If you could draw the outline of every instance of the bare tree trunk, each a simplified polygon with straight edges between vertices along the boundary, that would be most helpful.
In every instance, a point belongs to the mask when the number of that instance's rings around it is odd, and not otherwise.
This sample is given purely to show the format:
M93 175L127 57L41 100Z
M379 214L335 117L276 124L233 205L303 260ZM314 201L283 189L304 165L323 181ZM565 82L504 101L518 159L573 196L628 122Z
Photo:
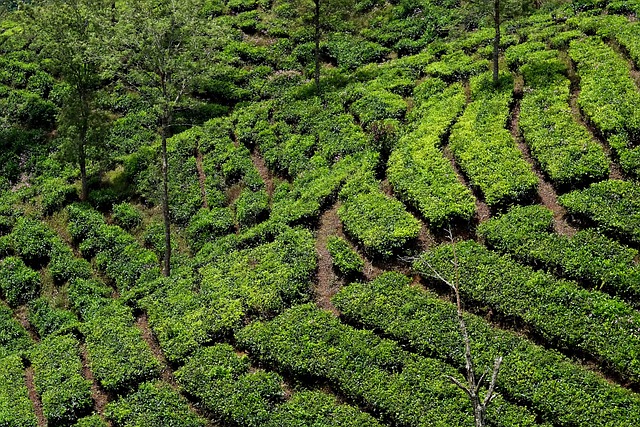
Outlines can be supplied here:
M81 179L81 188L80 201L86 201L88 197L88 187L86 165L86 148L85 139L87 139L82 137L79 149L79 163Z
M320 94L320 33L321 35L320 26L320 0L314 0L315 8L314 16L315 36L315 49L314 53L315 57L315 71L314 76L317 94Z
M495 34L493 46L493 83L496 88L498 86L499 78L499 61L500 35L500 0L494 0L494 20Z
M168 176L167 141L167 130L168 120L165 115L162 119L161 130L162 152L162 183L163 187L162 206L164 224L165 238L165 251L163 263L163 275L167 278L170 274L171 242L170 229L169 203L168 198Z

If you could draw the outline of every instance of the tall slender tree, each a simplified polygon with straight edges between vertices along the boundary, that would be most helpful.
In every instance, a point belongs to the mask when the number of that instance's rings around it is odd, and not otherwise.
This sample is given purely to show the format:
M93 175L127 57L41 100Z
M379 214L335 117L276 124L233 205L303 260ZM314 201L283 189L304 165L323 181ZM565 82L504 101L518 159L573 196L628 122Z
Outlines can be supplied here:
M117 3L117 21L119 48L123 54L123 69L127 71L123 78L130 88L140 93L153 107L158 118L157 132L161 145L160 157L162 190L162 206L165 235L165 253L163 261L163 275L170 276L171 261L170 214L168 192L168 169L167 140L170 136L176 112L186 100L199 68L206 61L209 51L206 46L204 32L205 22L199 13L202 8L202 0L130 0L125 2Z
M31 18L28 24L33 25L33 31L41 48L41 54L48 60L53 72L69 86L58 120L58 126L68 157L79 165L81 180L81 200L86 200L89 192L87 177L88 148L99 143L99 136L104 117L96 107L95 96L100 86L101 76L108 61L104 47L108 42L107 15L109 4L106 0L48 0L34 4L25 15Z

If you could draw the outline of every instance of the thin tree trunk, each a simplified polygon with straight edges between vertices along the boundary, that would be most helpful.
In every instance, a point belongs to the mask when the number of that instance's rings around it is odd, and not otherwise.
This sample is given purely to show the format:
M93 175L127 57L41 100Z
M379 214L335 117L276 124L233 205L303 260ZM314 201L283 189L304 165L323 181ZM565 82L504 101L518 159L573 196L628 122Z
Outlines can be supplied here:
M88 197L88 187L86 165L86 148L85 139L87 138L82 138L79 151L79 163L81 179L81 188L80 201L86 201Z
M493 83L496 88L498 86L499 78L499 63L498 65L499 58L500 36L500 0L494 0L494 21L495 33L493 51Z
M317 94L320 94L320 0L314 0L315 6L314 20L315 32L315 71L314 76Z
M166 116L162 118L161 132L162 150L162 179L163 189L162 206L165 235L165 251L163 263L163 275L167 278L170 274L171 243L170 228L169 203L168 198L168 170L167 147L167 138L166 131L168 123Z

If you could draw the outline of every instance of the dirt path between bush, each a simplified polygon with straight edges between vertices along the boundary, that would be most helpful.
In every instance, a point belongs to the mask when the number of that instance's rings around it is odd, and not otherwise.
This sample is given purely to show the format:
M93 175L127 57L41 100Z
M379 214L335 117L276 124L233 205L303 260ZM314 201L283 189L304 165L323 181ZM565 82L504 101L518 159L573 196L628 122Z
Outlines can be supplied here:
M89 359L86 347L83 343L80 348L80 353L82 364L82 372L85 379L91 382L91 395L94 402L94 409L109 426L113 425L109 421L104 418L105 407L110 401L109 397L95 378L89 364Z
M28 319L28 309L26 305L24 305L19 307L14 311L14 315L16 319L21 325L27 331L31 338L35 342L40 342L40 338L37 333L35 329Z
M37 419L38 427L46 427L48 424L44 416L41 400L36 390L34 382L34 372L33 367L29 366L25 371L25 380L28 391L29 398L32 402L34 407L34 411Z
M553 212L554 222L553 220L554 229L558 234L570 236L574 235L578 230L569 224L565 218L566 210L558 204L557 200L558 196L553 186L548 182L531 155L529 148L526 144L519 130L520 99L516 99L512 108L510 123L510 131L516 143L524 158L530 165L538 179L537 195L540 201L544 206Z
M149 347L154 356L160 364L161 368L161 372L160 374L162 381L168 384L186 400L190 409L199 416L206 420L207 420L207 427L218 427L218 425L212 422L201 409L188 399L188 397L181 393L178 385L175 379L173 370L169 364L161 349L159 344L148 322L148 317L145 312L136 318L135 325L142 333L142 337Z
M339 236L344 237L342 230L342 225L337 214L339 207L339 203L337 203L322 214L319 221L319 226L315 243L318 262L317 282L314 291L314 295L316 303L319 307L329 310L339 316L339 312L335 307L331 301L331 299L338 291L343 284L342 280L338 278L333 269L332 260L327 247L328 238L331 236Z
M270 200L271 199L274 191L274 176L268 168L263 158L254 150L251 154L251 158L253 163L258 171L258 172L265 184L266 190Z

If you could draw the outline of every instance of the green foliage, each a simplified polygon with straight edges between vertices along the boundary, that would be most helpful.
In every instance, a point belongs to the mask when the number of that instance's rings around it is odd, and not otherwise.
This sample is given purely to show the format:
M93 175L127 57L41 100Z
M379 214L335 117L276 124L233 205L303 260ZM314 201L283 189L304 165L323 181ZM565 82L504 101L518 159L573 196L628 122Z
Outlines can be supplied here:
M251 191L245 188L243 189L235 203L235 212L237 221L242 228L250 227L258 223L267 216L269 211L269 197L266 191L262 189L258 191Z
M512 98L513 84L511 75L502 75L499 88L494 91L489 72L471 79L472 103L468 105L460 120L454 125L450 139L450 147L461 168L469 178L472 185L479 188L482 192L488 205L492 207L525 200L531 197L536 189L538 180L516 146L512 136L505 127L509 114L509 105Z
M13 311L3 304L0 304L0 357L4 357L11 354L24 354L28 350L32 343L28 333L17 320L13 318Z
M592 37L584 39L571 41L569 52L571 57L576 63L581 79L581 90L578 99L578 104L585 114L611 142L610 143L621 160L621 165L624 171L634 176L638 175L640 156L634 143L640 136L640 111L637 107L640 103L640 94L629 73L629 67L626 61L622 58L610 47L597 37Z
M368 41L352 35L344 33L334 33L329 35L329 39L327 43L327 49L331 57L335 59L339 67L349 70L353 70L365 64L373 62L379 62L385 58L389 53L388 49L374 42Z
M70 311L55 307L45 298L42 297L30 302L28 308L28 318L30 323L35 329L40 337L44 338L50 335L62 335L75 332L79 329L80 323L76 315Z
M75 186L67 183L64 179L55 177L46 179L40 186L41 196L42 194L41 204L44 214L50 214L62 208L76 197L77 192Z
M38 424L34 411L33 405L29 398L29 392L26 386L23 362L19 356L9 356L0 358L0 425L11 427L36 427Z
M96 378L107 392L121 392L132 390L138 383L155 378L159 375L160 366L142 336L142 332L134 326L134 319L130 308L126 307L117 300L104 299L98 300L83 313L83 321L81 331L85 337L85 343L89 358L89 364Z
M224 421L235 425L255 427L264 425L270 418L275 402L283 397L282 379L277 373L260 371L249 373L249 359L245 356L238 356L233 348L226 344L217 344L213 346L202 348L188 360L186 364L176 372L176 377L179 383L189 394L197 397L205 408L213 413Z
M430 225L439 227L455 219L470 220L475 212L475 201L470 191L460 184L450 163L438 148L444 136L465 105L465 97L462 85L455 84L447 88L441 80L429 79L417 87L414 96L415 105L410 117L418 124L415 130L401 138L389 159L387 173L389 181L393 186L395 194L406 203L416 208L428 220Z
M508 398L529 407L543 419L554 424L625 426L640 419L640 401L635 394L619 386L610 383L597 374L572 362L569 358L547 349L513 333L496 328L481 317L466 314L464 318L470 335L471 350L477 370L491 369L497 355L505 356L497 381L498 390ZM373 281L366 283L356 283L344 288L334 297L333 302L347 319L368 328L376 329L395 339L408 343L420 353L436 357L451 363L459 369L465 369L464 346L459 330L456 307L435 295L410 286L411 279L396 273L386 273ZM506 416L494 403L488 407L490 417L494 413L500 419ZM519 294L514 300L520 299Z
M32 269L25 265L21 258L15 257L8 257L0 261L0 289L4 298L11 306L15 307L25 303L37 297L40 292L40 274Z
M478 232L488 244L502 252L509 253L518 259L531 264L541 266L561 276L625 297L632 305L640 294L640 270L633 264L638 252L600 235L589 229L580 231L571 237L561 236L550 232L553 217L552 212L540 206L514 207L508 213L479 225Z
M49 424L53 426L68 425L77 420L79 416L89 412L93 405L91 394L91 382L82 377L82 363L80 357L78 340L69 335L52 336L45 339L33 350L31 360L34 370L34 382L42 402L43 412Z
M346 232L362 244L368 253L385 257L401 250L409 242L417 237L421 228L420 222L407 212L401 202L386 195L377 188L377 182L372 179L366 178L364 180L356 179L347 187L342 190L341 196L344 200L338 211L338 215L343 223Z
M52 246L56 237L55 233L44 223L40 221L22 217L17 220L15 225L11 234L12 243L14 251L30 264L38 265L45 262L49 259Z
M632 182L613 180L609 180L592 184L589 188L572 192L559 197L558 202L572 215L592 221L602 230L624 240L636 243L640 242L640 187Z
M131 230L139 226L142 222L142 215L139 210L132 205L128 203L121 203L113 206L113 212L112 217L116 225L118 225L125 230Z
M189 225L186 230L187 237L192 250L195 252L199 251L205 243L209 242L232 231L234 226L234 220L231 211L227 208L218 208L206 209L202 208L191 219Z
M49 272L54 280L58 284L62 284L70 280L78 278L82 278L86 279L92 277L92 269L90 263L84 259L75 257L71 249L63 241L59 240L53 244L50 261L48 265Z
M108 427L105 421L103 421L100 415L92 415L79 419L78 422L73 427Z
M592 139L586 128L574 119L569 105L570 91L570 81L558 72L551 72L558 58L545 61L532 60L521 68L527 87L522 101L519 122L525 141L531 149L531 153L554 184L566 187L600 180L606 178L609 172L609 162L600 144ZM565 65L561 64L561 72L565 72Z
M461 51L456 51L449 54L443 55L439 61L430 64L425 67L425 73L443 80L449 82L459 81L481 73L487 71L490 62L483 60L477 60Z
M359 120L363 126L369 126L375 121L386 119L403 119L407 109L406 103L401 96L382 89L365 91L363 96L351 105L351 110Z
M335 236L330 236L327 243L327 248L332 258L333 265L343 274L347 276L355 275L362 272L364 267L364 262L360 255L351 248L347 241L342 238Z
M464 425L473 421L465 394L444 377L448 375L459 376L457 372L442 362L409 354L393 341L382 339L369 331L356 329L341 323L337 318L311 304L293 307L267 323L255 322L235 335L239 343L250 350L252 355L262 362L299 377L325 380L350 397L363 403L393 422L402 422L408 425ZM499 408L491 422L498 426L509 425L535 425L534 417L522 409L508 404L500 398L494 402L494 408Z
M599 291L581 289L573 282L558 280L549 275L521 265L508 258L489 251L473 241L455 244L455 256L451 245L444 245L422 255L413 266L425 277L433 276L433 269L452 282L454 277L460 277L459 290L466 300L487 305L503 315L522 320L534 330L547 342L556 347L578 349L605 363L624 377L636 379L640 376L640 363L637 355L639 338L632 333L640 322L640 315L628 305ZM457 259L458 271L454 271L453 256ZM610 322L613 318L625 320L622 322Z
M106 416L117 427L156 426L162 425L169 427L201 427L206 425L206 420L200 417L188 406L188 402L167 384L160 382L153 383L148 382L142 384L135 392L117 401L109 403L104 411Z

